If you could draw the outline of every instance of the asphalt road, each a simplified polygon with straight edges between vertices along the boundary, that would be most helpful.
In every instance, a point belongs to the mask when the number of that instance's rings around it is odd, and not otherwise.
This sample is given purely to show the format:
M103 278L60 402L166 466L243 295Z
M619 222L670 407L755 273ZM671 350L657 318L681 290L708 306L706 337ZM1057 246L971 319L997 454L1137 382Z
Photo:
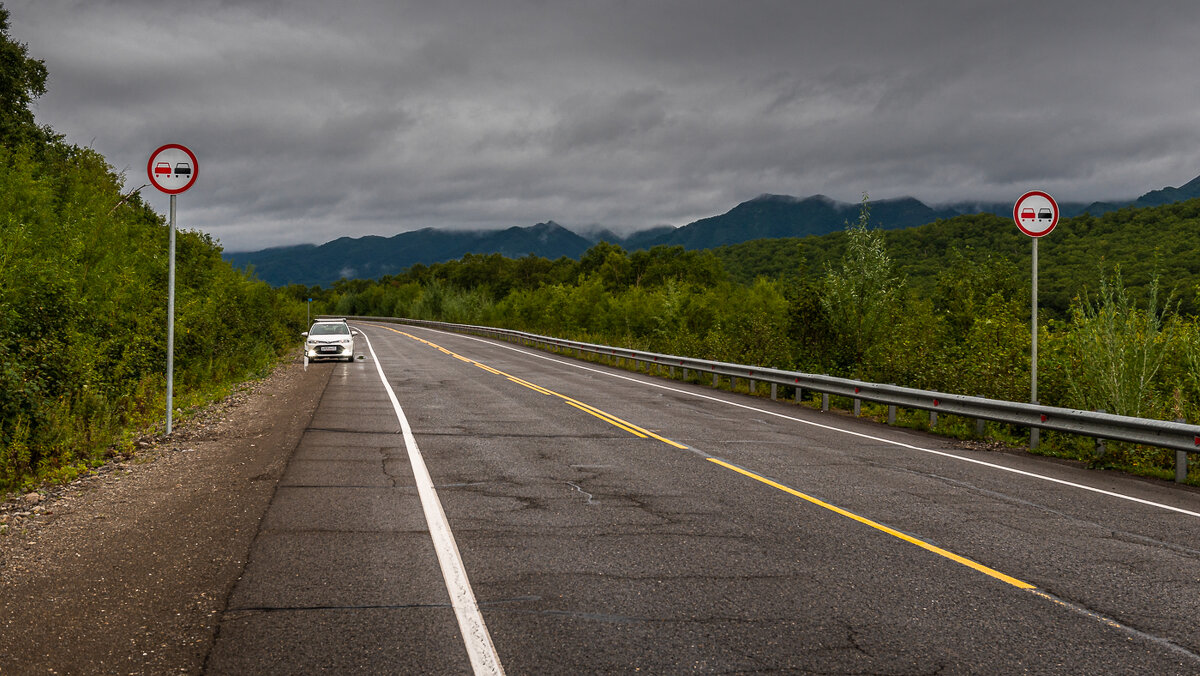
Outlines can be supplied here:
M309 367L333 370L318 408L283 474L222 617L206 673L497 673L752 673L893 674L1016 673L1200 674L1200 494L1168 484L1088 471L1034 457L966 450L930 435L590 364L504 344L413 327L359 324L361 361ZM459 555L438 542L437 515L443 514ZM422 500L420 463L427 467L437 501ZM411 450L381 372L411 428Z

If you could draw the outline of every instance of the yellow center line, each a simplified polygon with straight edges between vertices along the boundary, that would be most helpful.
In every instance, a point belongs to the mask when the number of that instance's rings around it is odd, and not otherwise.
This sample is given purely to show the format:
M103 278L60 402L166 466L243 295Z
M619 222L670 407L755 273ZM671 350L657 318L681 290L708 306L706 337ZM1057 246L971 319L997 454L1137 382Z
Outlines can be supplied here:
M571 400L567 400L567 404L607 422L632 434L641 438L648 438L647 435L629 426L622 424L618 420L606 415L601 412L579 404Z
M507 379L513 382L538 392L545 395L556 395L552 392L534 384L508 375Z
M744 469L709 456L709 461L804 500L910 543L1021 589L1030 590L1036 589L1036 586L1005 574L981 564L891 528L828 503Z
M407 337L436 349L459 360L472 364L495 375L503 376L510 381L546 395L558 397L570 405L640 438L651 438L680 449L688 449L688 447L658 435L613 415L567 396L542 387L453 352L445 348L406 332L389 327L372 324L378 328L382 328Z
M567 401L567 402L590 412L596 412L633 430L642 435L648 436L667 444L687 451L688 447L663 437L625 420L584 403L564 395L558 395Z
M850 519L909 543L1020 589L1037 592L1036 586L934 545L796 490L752 472L715 458L706 456L706 460ZM690 450L688 446L674 442L587 404L528 382L470 359L463 358L456 354L430 342L402 331L385 326L373 325L408 337L468 362L494 374L503 376L513 382L548 395L556 396L571 406L641 438L651 437L659 441L681 449Z

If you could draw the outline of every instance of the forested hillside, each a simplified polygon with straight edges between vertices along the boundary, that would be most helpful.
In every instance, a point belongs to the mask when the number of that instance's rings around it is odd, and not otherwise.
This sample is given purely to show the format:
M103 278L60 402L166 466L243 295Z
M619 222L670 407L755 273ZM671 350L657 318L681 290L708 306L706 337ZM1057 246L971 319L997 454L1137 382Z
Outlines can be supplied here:
M771 276L784 271L784 258L791 262L785 267L793 272L801 261L792 245L780 239L833 235L816 241L810 253L820 263L848 220L856 219L858 206L818 195L802 199L769 193L739 204L724 214L701 219L679 228L660 226L623 237L605 229L583 237L552 222L492 231L467 231L426 228L390 236L343 237L320 245L297 245L223 255L238 267L253 266L256 275L274 285L301 284L329 285L340 279L371 279L400 272L417 263L428 265L457 259L469 253L518 257L529 254L551 258L563 256L578 258L591 245L605 240L631 251L677 245L690 249L724 249L723 258L737 277L747 282L763 272ZM924 240L959 248L993 244L997 236L1019 257L1018 232L1007 225L1013 205L996 203L962 203L933 208L911 197L872 202L871 226L886 230L905 230L945 220L949 227L928 228L916 236L889 237L894 246ZM1063 217L1080 217L1077 222L1124 208L1159 206L1200 198L1200 176L1181 187L1152 191L1129 203L1060 203ZM918 251L916 277L921 277L919 265L929 259ZM749 251L765 255L766 260L741 254Z
M343 281L328 289L293 287L293 294L317 298L323 310L339 314L397 316L499 326L556 336L718 360L801 370L1016 401L1028 400L1030 371L1029 289L1029 240L1008 220L985 215L961 217L903 231L867 229L869 204L864 202L858 223L835 235L791 240L763 240L704 252L664 246L630 253L610 243L594 246L578 261L474 255L375 281ZM1042 241L1039 394L1044 404L1166 419L1200 420L1200 324L1187 308L1194 307L1198 271L1189 255L1200 243L1200 200L1182 204L1067 220ZM1105 458L1094 457L1089 441L1050 435L1047 451L1153 475L1170 473L1174 456L1162 450L1113 445ZM993 429L1015 440L1021 431Z
M168 227L136 194L122 194L123 180L99 153L73 145L33 120L29 104L45 91L46 68L8 35L8 13L0 5L0 346L0 492L40 478L68 478L110 453L127 447L133 435L164 418L167 309ZM276 363L283 347L296 344L304 319L304 306L260 282L250 280L221 260L220 248L202 232L182 232L178 235L175 366L176 406L187 408Z
M1083 293L1097 294L1101 276L1120 268L1127 288L1140 299L1148 292L1151 280L1157 275L1165 293L1174 297L1183 313L1194 314L1200 309L1196 295L1200 285L1200 260L1194 253L1200 249L1200 199L1153 208L1125 208L1097 217L1086 215L1063 219L1053 232L1039 241L1039 303L1051 317L1066 319L1073 301ZM935 294L938 279L948 265L963 258L992 261L1001 264L1027 288L1031 282L1031 239L1019 232L1010 218L978 213L939 221L923 226L880 233L900 275L906 278L912 293ZM826 265L836 262L843 255L846 242L844 231L819 237L758 240L714 249L733 279L747 284L759 276L781 279L820 274Z

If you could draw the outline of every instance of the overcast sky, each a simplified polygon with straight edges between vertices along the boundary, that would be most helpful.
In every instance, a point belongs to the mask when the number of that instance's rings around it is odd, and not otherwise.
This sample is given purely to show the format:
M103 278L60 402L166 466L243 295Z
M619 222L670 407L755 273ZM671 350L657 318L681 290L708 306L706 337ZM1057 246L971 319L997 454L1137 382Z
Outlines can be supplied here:
M148 155L163 143L183 143L196 153L200 167L196 186L179 198L179 225L208 231L232 251L433 227L506 227L552 220L578 231L597 224L621 232L715 215L762 193L829 196L854 203L865 190L875 199L911 195L930 203L975 199L1014 200L1027 189L1044 188L1063 201L1130 198L1155 188L1182 185L1200 172L1200 1L976 1L532 0L355 1L299 0L0 0L11 12L10 33L49 69L48 93L36 103L36 117L77 144L96 148L124 175L128 190L145 184ZM147 187L142 194L164 214L169 198Z

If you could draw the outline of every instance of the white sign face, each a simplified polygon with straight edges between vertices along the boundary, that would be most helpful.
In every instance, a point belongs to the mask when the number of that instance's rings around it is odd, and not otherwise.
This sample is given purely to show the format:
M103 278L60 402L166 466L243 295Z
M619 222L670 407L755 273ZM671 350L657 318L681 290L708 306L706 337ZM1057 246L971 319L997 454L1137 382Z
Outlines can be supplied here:
M1021 196L1014 206L1013 217L1018 228L1026 234L1032 237L1041 237L1050 233L1057 224L1059 217L1059 208L1056 202L1048 193L1041 191L1030 191Z
M198 174L198 164L195 156L187 147L177 144L167 144L156 150L151 156L147 166L147 170L150 181L160 191L172 195L182 193L192 186Z

